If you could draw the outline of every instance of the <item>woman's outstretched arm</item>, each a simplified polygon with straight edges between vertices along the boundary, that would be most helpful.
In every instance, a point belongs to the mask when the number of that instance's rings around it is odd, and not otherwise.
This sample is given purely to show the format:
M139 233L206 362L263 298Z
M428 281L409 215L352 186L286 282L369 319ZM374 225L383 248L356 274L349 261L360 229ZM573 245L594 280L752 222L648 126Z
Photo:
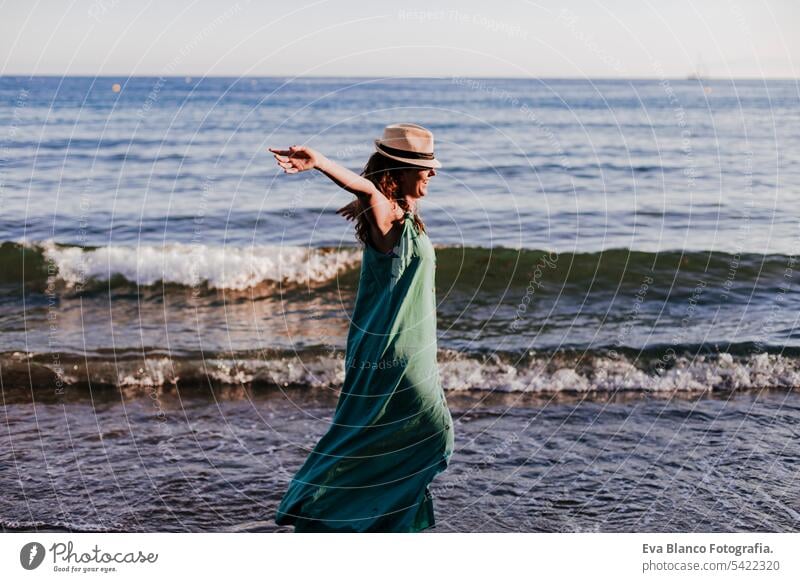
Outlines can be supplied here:
M269 149L274 155L279 165L284 169L285 173L292 174L312 169L316 169L320 171L342 188L360 197L370 197L379 192L372 182L350 170L332 161L322 154L309 147L303 146L292 146L287 150Z
M357 174L330 160L319 152L309 147L303 146L292 146L287 150L281 150L269 148L280 166L284 169L285 173L292 174L313 169L319 170L339 186L357 196L360 203L360 208L368 211L372 218L372 222L377 231L373 234L377 237L385 237L391 230L394 223L397 219L393 205L377 188L371 181Z

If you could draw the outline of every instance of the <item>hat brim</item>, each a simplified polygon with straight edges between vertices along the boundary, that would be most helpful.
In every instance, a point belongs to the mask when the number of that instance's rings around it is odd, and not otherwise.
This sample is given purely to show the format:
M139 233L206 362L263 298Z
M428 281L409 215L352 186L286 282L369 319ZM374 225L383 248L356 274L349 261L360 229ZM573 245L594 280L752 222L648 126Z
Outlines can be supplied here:
M423 168L432 168L434 169L441 168L442 164L437 159L432 159L404 158L389 154L381 149L379 140L375 140L376 151L383 156L393 160L405 163L411 166Z

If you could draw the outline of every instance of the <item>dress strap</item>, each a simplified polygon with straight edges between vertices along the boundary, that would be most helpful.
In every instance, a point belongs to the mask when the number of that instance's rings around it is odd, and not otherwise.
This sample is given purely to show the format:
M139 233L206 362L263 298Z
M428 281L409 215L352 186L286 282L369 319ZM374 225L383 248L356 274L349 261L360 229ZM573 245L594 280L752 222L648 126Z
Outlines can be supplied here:
M402 233L398 242L393 249L394 254L392 259L391 274L391 278L388 288L391 292L408 266L414 253L415 236L414 215L412 211L405 211L404 216L405 220Z

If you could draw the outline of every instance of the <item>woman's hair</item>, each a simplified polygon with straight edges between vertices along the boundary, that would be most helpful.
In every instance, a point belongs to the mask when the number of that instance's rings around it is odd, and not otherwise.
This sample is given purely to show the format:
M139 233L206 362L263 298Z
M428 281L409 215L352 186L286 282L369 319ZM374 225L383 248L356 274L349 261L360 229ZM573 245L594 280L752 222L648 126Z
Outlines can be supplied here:
M371 155L360 175L371 181L382 194L391 200L395 200L400 207L405 211L409 210L407 202L399 193L400 176L402 172L414 168L393 160L376 152ZM369 223L363 206L357 214L355 231L357 239L366 245L370 239ZM421 232L425 231L424 223L418 215L414 213L414 221Z

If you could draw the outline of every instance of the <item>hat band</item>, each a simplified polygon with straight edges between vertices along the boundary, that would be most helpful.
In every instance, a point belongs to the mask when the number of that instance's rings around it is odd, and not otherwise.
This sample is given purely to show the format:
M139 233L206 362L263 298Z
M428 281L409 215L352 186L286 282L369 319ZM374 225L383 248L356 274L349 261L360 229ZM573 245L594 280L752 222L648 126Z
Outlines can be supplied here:
M381 150L390 155L409 159L434 160L434 153L425 153L408 151L390 147L380 143L378 145Z

